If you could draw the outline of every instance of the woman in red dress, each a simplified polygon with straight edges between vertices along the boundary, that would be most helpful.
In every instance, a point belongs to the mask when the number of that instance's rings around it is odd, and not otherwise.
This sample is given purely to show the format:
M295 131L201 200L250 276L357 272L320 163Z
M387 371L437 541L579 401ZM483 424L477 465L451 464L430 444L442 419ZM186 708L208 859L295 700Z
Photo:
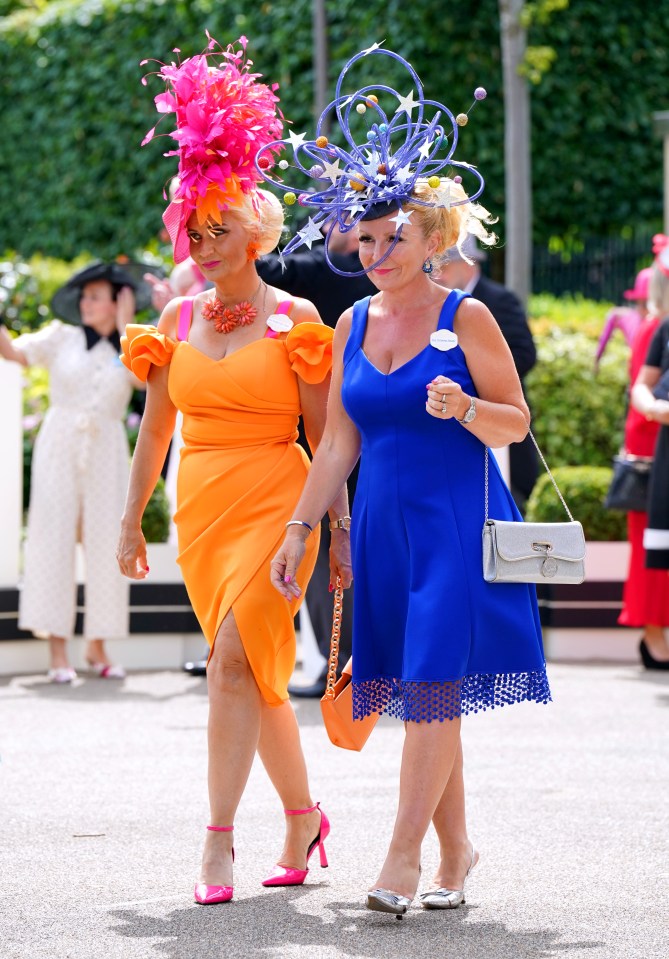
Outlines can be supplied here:
M644 632L640 644L640 653L645 668L669 668L669 649L663 629L669 625L669 578L664 570L646 568L643 537L648 521L647 512L629 511L628 516L628 537L631 549L629 570L623 593L623 605L618 621L620 625L643 628ZM629 369L630 383L634 384L645 361L649 345L660 320L660 305L647 300L651 270L642 270L637 277L634 288L638 302L637 307L643 318L632 339ZM642 414L630 403L626 419L624 446L629 455L653 457L660 424Z

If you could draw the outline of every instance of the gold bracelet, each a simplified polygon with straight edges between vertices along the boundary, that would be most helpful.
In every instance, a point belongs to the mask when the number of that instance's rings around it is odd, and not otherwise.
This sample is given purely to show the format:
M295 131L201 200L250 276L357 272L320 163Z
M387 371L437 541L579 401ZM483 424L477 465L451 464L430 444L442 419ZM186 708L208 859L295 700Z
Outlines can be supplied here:
M349 515L330 521L329 528L332 532L337 529L342 529L346 531L350 531L351 521L351 517Z

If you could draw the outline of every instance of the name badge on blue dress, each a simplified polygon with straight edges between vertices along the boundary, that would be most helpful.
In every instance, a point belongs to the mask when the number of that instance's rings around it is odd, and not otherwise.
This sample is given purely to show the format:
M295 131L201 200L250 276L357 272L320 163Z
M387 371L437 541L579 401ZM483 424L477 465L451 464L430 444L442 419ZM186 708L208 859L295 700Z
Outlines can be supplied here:
M445 329L441 329L434 332L430 335L430 345L440 351L447 351L457 346L458 342L457 334L453 331Z

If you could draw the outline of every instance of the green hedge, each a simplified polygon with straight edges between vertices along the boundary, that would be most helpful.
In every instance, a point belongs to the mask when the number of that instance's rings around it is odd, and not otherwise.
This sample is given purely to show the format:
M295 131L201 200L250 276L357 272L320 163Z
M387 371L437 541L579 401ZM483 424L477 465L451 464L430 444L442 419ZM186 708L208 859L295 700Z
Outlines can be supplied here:
M580 467L559 467L552 470L555 480L575 519L582 523L586 539L594 541L618 541L627 539L626 514L605 509L603 502L611 480L612 472L611 468L578 466ZM525 519L531 522L565 522L568 518L548 476L544 474L537 482L528 501Z
M566 465L610 466L612 458L621 445L627 399L628 373L627 369L628 351L621 339L611 340L595 376L594 363L596 340L584 333L569 333L555 328L538 341L538 362L526 378L527 391L533 411L532 424L534 434L551 467Z
M312 0L263 1L243 7L234 0L59 0L34 4L0 21L0 60L3 64L3 146L0 161L0 250L16 249L26 257L38 252L71 260L83 251L101 258L133 253L159 231L163 188L176 166L162 157L167 141L159 139L140 150L141 137L154 124L153 97L161 89L157 81L143 88L139 61L150 56L169 61L177 44L187 57L205 47L205 27L224 44L246 33L257 70L279 84L283 109L297 130L312 128ZM604 4L599 0L571 0L568 8L531 27L529 42L554 48L557 60L532 92L535 240L546 243L555 235L570 243L579 235L619 233L634 224L661 228L662 145L652 134L652 111L668 108L669 58L665 42L666 10L662 4L645 4L639 16L630 16L626 5ZM475 86L485 85L490 97L475 109L470 124L461 131L461 157L479 166L487 178L486 203L495 214L503 215L503 112L497 0L449 6L435 0L408 3L398 0L340 1L327 5L330 54L330 93L344 60L361 48L381 40L411 59L431 96L445 100L455 112L469 108ZM384 79L407 86L384 61ZM372 60L367 66L378 80L379 67Z

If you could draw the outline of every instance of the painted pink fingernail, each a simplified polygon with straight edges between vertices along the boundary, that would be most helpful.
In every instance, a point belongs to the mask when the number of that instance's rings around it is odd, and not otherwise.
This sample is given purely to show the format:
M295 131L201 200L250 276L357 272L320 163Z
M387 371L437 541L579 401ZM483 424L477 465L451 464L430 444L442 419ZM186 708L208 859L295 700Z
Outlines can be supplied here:
M146 566L145 569L146 572L149 572L149 566Z
M328 588L329 592L331 593L333 591L333 587L331 583Z
M284 582L289 583L291 582L292 578L290 575L286 575L284 579Z

